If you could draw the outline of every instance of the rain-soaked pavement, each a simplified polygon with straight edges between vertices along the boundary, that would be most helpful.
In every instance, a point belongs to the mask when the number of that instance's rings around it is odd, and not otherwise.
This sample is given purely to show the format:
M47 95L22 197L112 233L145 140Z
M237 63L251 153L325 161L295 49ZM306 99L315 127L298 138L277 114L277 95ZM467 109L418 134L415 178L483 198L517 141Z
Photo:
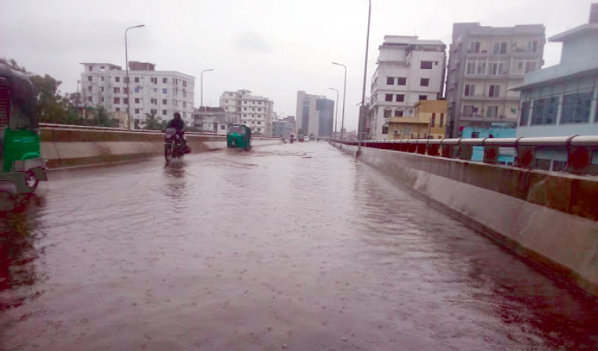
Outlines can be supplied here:
M52 173L33 198L4 196L0 232L0 350L450 350L594 350L598 348L598 303L576 290L555 281L499 247L471 228L415 197L396 188L372 170L322 142L260 147L249 153L226 151L194 155L165 168L161 159L106 168Z

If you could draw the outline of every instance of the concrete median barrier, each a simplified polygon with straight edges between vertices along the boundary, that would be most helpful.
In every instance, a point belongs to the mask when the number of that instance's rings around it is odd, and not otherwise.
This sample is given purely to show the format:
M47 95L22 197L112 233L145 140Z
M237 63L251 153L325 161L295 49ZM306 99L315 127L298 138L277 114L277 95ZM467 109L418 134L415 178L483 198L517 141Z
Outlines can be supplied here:
M559 277L576 285L594 296L598 296L598 178L589 176L577 176L565 173L549 172L486 164L414 154L403 152L362 147L358 159L377 170L393 182L437 203L454 214L471 223L487 235L521 255L544 267ZM332 144L349 154L356 155L357 146Z
M164 138L162 132L144 131L131 131L92 129L87 129L80 127L52 127L41 129L41 154L48 159L48 168L53 169L65 167L112 163L151 157L162 156L164 151ZM187 133L187 141L193 153L211 151L226 148L226 136L204 135L196 133ZM281 143L280 139L256 137L252 139L252 144L256 147Z

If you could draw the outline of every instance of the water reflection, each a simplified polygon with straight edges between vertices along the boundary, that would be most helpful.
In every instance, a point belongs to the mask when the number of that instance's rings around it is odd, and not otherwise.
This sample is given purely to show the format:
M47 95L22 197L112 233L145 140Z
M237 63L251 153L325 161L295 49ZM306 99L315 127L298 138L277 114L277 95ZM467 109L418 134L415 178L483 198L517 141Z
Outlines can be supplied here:
M164 169L164 173L167 179L165 183L164 191L166 195L174 200L181 200L186 194L186 179L185 168L186 164L184 160L172 160Z
M37 227L37 220L39 211L45 204L45 198L31 194L13 194L6 192L0 192L0 311L21 305L28 298L36 296L36 294L30 290L26 292L21 288L33 286L40 280L40 275L35 270L35 261L42 254L42 250L36 250L35 243L41 234Z

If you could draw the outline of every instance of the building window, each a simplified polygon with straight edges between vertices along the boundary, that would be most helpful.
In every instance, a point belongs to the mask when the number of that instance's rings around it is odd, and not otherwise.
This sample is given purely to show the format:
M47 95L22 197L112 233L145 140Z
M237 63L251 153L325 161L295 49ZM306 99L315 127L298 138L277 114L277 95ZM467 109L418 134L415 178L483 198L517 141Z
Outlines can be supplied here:
M91 82L92 80L92 76L88 76L88 81Z
M464 94L466 96L474 96L475 94L475 85L471 84L467 84L465 85Z
M136 92L134 93L139 93L140 91L140 87L135 87L134 91Z
M493 63L489 63L489 70L488 74L492 76L503 76L508 74L508 72L506 68L506 63L500 62L491 62Z
M396 109L394 115L396 117L402 117L404 115L404 111L400 109Z
M412 128L409 126L405 126L403 130L404 134L409 135L412 133Z
M225 130L226 128L226 127L223 123L221 126L221 130Z
M114 104L120 104L120 98L114 98Z
M443 127L444 123L444 113L441 113L440 116L439 127Z
M93 66L88 66L90 72L91 71L93 70Z
M420 101L423 100L427 100L427 95L419 95L419 99Z
M103 96L101 99L101 102L104 102L105 100ZM91 101L91 97L90 100L88 101Z
M384 118L388 118L391 117L392 113L392 110L390 109L385 109L384 112Z
M88 86L88 89L87 89L90 93L92 90L92 86Z
M429 79L427 78L421 78L420 81L420 85L423 86L429 86Z
M507 52L507 42L495 42L493 45L493 54L506 54Z
M163 78L163 80L162 80L164 84L166 84L168 80L167 78Z
M431 61L421 61L420 65L420 69L432 69L433 66L433 62Z
M167 115L167 110L162 110L162 114L165 115Z
M116 112L120 112L120 108L118 107L116 107L115 110Z
M537 52L538 50L538 41L534 40L531 40L527 42L527 51L530 52Z
M556 124L557 115L558 111L559 97L553 97L551 98L547 98L534 100L532 111L532 125L547 125Z
M260 125L261 125L261 121L258 121L257 124Z
M153 99L153 98L150 100L151 104L155 104L153 105L157 104L157 99Z
M384 135L388 134L388 126L383 126L382 129L382 134Z
M525 71L524 71L526 74L533 71L537 70L537 62L533 61L530 61L525 63Z
M115 78L115 82L120 82L120 77L116 76Z
M101 81L104 82L104 77L102 77L104 76L100 77Z
M479 42L470 42L468 52L471 53L479 53L480 51L480 47L481 43Z
M578 93L565 95L563 99L561 124L578 123L589 123L589 119L590 115L592 98L592 91L588 92Z
M404 85L402 86L406 85L406 78L404 77L398 77L397 80L397 85Z
M163 105L167 105L167 99L163 99L162 102Z
M432 121L430 123L433 128L435 125L436 117L435 113L432 113L431 120Z
M472 132L471 134L471 138L479 138L479 132Z
M90 102L92 102L92 97L87 97L87 101Z
M140 109L135 109L134 112L135 110L135 114L139 114L140 113Z
M385 97L385 101L387 101L392 102L393 96L393 94L386 94Z
M260 132L261 132L261 128L257 128L257 131Z
M167 88L163 88L162 91L163 94L167 94Z
M404 94L396 94L396 102L404 102L405 96Z
M183 108L186 108L186 101L183 101Z
M523 101L521 107L521 111L520 126L527 126L528 124L530 109L530 101Z
M499 97L500 95L500 85L490 85L489 88L489 97Z
M394 82L395 78L393 77L387 77L387 85L394 85Z
M123 88L123 93L128 94L128 88L126 87Z
M157 77L151 77L151 83L156 84L157 84Z
M466 117L472 117L476 114L477 114L478 108L471 105L464 105L463 108L463 116Z
M114 92L115 94L120 93L120 88L119 87L115 87L114 90Z
M128 104L128 98L124 98L123 101L124 104Z
M104 92L104 87L100 87L100 91L103 92Z
M154 115L157 114L157 109L152 109L151 108L150 113Z
M493 118L498 116L498 106L488 106L486 110L486 117Z
M139 77L135 77L134 80L135 83L139 83L140 79L139 81Z
M140 103L140 99L139 98L135 98L134 102L135 100L135 104L139 104Z

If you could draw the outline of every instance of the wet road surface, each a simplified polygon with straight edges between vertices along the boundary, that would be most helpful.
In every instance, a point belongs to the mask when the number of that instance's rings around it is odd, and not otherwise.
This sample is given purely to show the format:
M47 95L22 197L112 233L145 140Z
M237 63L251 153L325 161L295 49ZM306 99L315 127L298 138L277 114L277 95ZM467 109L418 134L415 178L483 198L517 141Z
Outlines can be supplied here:
M463 223L394 186L372 170L321 141L256 148L250 153L226 151L192 155L165 168L161 159L107 168L53 173L34 197L1 198L4 208L0 221L0 350L478 350L594 350L598 348L598 304L583 294L550 278L499 247Z

